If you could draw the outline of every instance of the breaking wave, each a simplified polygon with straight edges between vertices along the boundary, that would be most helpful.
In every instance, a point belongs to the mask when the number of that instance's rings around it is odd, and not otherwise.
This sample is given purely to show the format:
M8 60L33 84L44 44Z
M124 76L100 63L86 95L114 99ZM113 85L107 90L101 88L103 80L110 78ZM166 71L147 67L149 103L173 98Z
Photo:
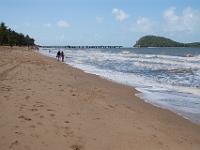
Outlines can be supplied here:
M90 49L82 49L78 50L66 49L60 49L64 51L66 58L66 63L70 65L81 69L89 73L96 74L104 78L120 83L135 87L137 89L141 92L138 96L142 98L146 101L155 105L165 108L169 109L177 113L182 115L187 118L196 123L200 123L200 49L181 49L171 48L168 50L164 49L156 49L152 48L152 49ZM55 58L56 53L59 49L40 49L41 53Z

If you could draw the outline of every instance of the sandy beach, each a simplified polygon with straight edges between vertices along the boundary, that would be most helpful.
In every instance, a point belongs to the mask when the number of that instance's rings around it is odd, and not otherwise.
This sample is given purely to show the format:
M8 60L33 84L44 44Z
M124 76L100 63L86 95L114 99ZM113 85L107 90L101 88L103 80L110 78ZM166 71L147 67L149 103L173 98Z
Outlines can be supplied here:
M137 91L134 88L122 85L105 80L95 75L87 74L82 71L69 66L52 58L49 58L27 48L22 48L16 47L12 48L6 47L0 47L0 150L6 150L10 149L19 150L111 150L153 150L157 149L168 150L200 150L200 126L195 124L167 110L161 109L144 102L134 95Z

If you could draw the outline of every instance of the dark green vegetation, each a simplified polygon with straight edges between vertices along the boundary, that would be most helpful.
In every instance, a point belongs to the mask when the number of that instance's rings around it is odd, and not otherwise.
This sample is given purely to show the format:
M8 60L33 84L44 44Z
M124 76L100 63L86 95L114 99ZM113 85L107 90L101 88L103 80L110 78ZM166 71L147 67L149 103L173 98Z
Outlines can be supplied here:
M135 47L200 47L200 42L190 43L183 43L177 42L167 38L163 37L156 36L150 35L146 36L145 36L139 39L134 46Z
M27 34L26 36L21 33L18 33L12 30L5 25L5 23L1 23L0 26L0 45L9 46L33 46L34 44L34 39L29 37Z

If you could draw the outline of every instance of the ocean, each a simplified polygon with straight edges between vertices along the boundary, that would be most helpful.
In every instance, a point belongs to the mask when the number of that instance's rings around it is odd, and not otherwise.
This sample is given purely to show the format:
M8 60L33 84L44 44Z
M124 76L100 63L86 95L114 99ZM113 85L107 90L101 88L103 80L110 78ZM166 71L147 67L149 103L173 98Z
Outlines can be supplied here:
M40 48L38 52L51 57L55 57L58 50L64 51L65 55L65 63L77 68L81 69L86 72L98 75L106 79L119 83L131 86L141 92L136 95L145 101L159 107L170 110L195 123L200 124L200 48L131 48L109 49L75 49L53 48Z

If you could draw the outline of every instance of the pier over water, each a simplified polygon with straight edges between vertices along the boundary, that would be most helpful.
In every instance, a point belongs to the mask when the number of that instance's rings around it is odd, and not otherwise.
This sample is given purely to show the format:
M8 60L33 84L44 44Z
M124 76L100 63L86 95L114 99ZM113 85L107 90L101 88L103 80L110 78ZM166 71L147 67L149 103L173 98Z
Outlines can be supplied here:
M46 48L62 48L77 49L106 49L117 48L121 48L124 46L71 46L67 45L69 46L41 46L39 47Z

